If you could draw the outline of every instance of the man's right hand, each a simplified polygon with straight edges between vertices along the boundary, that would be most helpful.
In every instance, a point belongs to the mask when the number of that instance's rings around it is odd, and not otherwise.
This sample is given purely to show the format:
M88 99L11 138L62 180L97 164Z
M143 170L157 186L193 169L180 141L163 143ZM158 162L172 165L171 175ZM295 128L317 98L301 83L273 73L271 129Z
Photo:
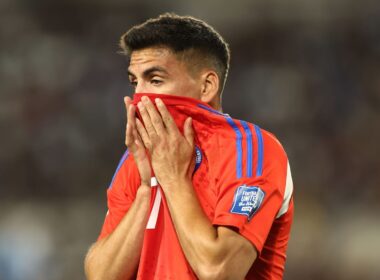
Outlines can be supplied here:
M149 217L151 190L150 184L151 174L151 170L150 161L140 138L137 132L136 125L143 125L137 122L135 115L136 110L129 97L125 97L124 100L128 118L126 128L126 134L125 143L136 164L141 178L141 182L132 203L128 200L126 196L115 195L116 184L108 195L109 201L117 201L117 204L122 204L123 212L127 203L129 207L121 220L113 230L105 237L99 240L92 246L87 254L85 261L85 272L88 280L107 279L113 280L126 279L135 279L139 264L143 244L144 234ZM115 222L117 218L112 213L119 211L119 208L111 203L112 207L107 217L110 219L108 223ZM135 185L128 185L124 188L134 189ZM126 179L128 183L134 182ZM129 161L124 164L130 164ZM109 194L113 191L113 195ZM113 212L112 209L117 210Z
M137 127L136 122L140 121L137 119L135 114L136 110L135 106L133 105L130 97L126 96L124 99L127 115L126 135L125 139L125 143L128 149L132 153L135 162L139 171L141 179L141 185L150 187L151 172L151 168L149 160L145 148L139 135L137 131Z

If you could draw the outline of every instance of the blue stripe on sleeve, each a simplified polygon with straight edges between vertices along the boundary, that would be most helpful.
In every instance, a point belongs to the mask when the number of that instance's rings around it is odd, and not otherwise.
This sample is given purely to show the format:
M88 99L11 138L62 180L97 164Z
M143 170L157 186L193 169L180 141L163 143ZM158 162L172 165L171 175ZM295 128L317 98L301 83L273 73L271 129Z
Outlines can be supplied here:
M109 186L109 188L111 188L118 172L121 167L126 159L127 159L129 155L129 151L127 150L126 150L121 159L114 174L111 182Z
M237 154L236 171L236 175L238 179L242 177L242 135L239 129L231 117L226 117L226 119L229 124L234 130L236 134L236 142Z
M259 126L255 125L255 131L257 136L258 146L258 156L257 167L256 176L260 176L262 175L263 167L263 141L261 131Z
M240 121L244 129L246 135L247 149L247 167L246 176L248 177L252 177L252 162L253 158L252 151L252 134L247 122L240 120L242 121Z

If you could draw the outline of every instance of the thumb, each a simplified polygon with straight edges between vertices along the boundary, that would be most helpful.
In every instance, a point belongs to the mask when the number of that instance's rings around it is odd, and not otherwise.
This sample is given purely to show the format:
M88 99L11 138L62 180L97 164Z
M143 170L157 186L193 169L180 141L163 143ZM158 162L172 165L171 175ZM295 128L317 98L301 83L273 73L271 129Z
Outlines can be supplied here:
M125 96L124 99L125 106L127 111L128 111L129 107L132 102L131 98L127 96Z
M188 142L193 148L194 145L194 132L192 124L192 118L190 117L188 117L185 122L184 127L184 136Z

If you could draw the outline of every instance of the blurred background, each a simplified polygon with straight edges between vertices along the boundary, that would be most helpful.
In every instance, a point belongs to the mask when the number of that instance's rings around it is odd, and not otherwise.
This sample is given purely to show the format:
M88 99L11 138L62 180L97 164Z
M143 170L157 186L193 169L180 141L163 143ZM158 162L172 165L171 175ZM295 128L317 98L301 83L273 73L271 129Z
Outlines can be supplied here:
M0 0L0 280L84 279L83 260L88 248L97 239L106 211L106 190L123 151L125 119L123 96L132 94L127 77L127 59L117 54L119 36L133 25L168 11L199 17L214 26L229 42L232 52L231 70L223 98L224 111L235 117L253 122L276 134L283 144L290 159L295 187L296 214L289 246L285 279L380 279L380 43L380 2L375 0L288 0L238 1L214 0L210 1L76 0L49 1L45 0Z

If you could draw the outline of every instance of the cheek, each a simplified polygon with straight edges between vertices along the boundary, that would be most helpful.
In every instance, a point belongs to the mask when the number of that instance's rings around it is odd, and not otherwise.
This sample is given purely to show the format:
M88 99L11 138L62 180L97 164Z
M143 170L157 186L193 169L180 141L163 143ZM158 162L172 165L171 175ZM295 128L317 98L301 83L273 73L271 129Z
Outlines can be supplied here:
M166 83L159 87L152 87L151 90L152 93L165 94L181 96L194 98L196 99L200 99L201 93L201 86L196 83L195 82L195 81L191 79L187 79L183 78L184 79L178 79L170 81L167 81Z
M167 81L162 85L158 87L152 87L152 91L153 93L164 94L174 95L181 96L188 96L185 94L189 91L189 87L187 87L187 85L179 80L173 80L171 81Z
M177 84L175 83L169 82L167 82L161 86L157 87L156 87L152 90L155 90L155 93L164 94L174 95L178 95L179 88Z
M184 81L182 85L182 91L184 95L184 96L191 97L197 99L199 99L201 96L201 85L197 83L193 80L186 80L188 81Z
M161 86L155 86L148 82L144 82L146 83L140 83L136 88L135 92L138 93L150 93L161 94L165 94L169 92L167 91L171 91L171 87L169 84L165 84Z

